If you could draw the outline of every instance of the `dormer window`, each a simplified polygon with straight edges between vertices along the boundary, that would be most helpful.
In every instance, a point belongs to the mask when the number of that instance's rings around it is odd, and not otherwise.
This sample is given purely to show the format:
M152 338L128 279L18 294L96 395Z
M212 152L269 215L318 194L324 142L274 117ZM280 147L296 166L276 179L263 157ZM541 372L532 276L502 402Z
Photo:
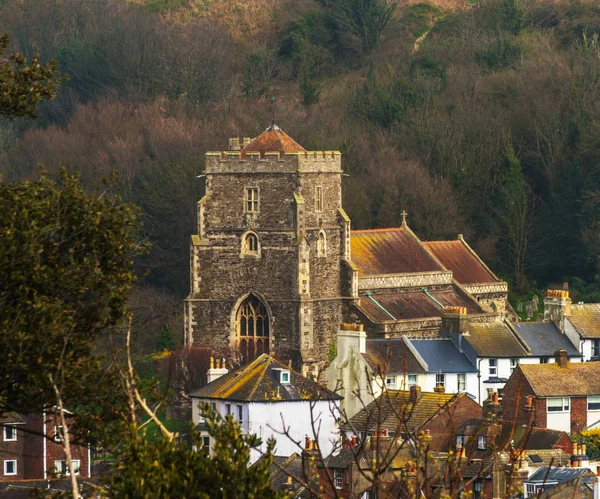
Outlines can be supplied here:
M248 187L245 191L245 209L246 213L259 213L259 189L256 187Z
M290 372L286 370L282 370L280 373L280 382L283 383L289 383L290 381Z

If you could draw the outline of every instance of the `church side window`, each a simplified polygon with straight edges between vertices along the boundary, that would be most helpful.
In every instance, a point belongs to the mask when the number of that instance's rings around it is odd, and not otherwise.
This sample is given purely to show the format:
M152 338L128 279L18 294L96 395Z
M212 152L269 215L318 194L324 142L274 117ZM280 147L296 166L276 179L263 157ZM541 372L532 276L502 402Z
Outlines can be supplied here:
M246 192L245 207L247 213L257 213L259 210L259 189L256 187L246 188Z
M256 234L252 233L249 233L244 236L243 249L244 253L251 254L258 254L258 238Z
M321 186L317 186L315 189L315 211L319 212L323 210L323 190Z
M238 337L238 343L243 362L244 363L250 362L259 356L264 353L269 353L269 319L267 311L261 301L253 295L250 295L240 306L237 313L236 321Z

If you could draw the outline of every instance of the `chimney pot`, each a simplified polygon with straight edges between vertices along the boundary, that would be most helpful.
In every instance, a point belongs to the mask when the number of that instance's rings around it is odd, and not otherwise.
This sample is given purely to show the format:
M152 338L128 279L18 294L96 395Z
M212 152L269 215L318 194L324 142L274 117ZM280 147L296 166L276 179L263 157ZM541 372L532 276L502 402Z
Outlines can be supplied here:
M421 395L421 389L420 387L416 385L412 385L410 388L410 392L409 399L410 403L415 404L418 400Z
M352 435L351 440L352 447L356 447L357 443L357 437L356 435Z
M305 438L305 449L309 449L310 443L310 439L308 435L306 435Z
M597 466L596 468L596 472L597 476L600 476L600 466Z
M498 404L499 402L499 397L498 392L493 392L492 400L494 404Z
M577 442L573 442L573 455L577 455L578 453L578 444Z

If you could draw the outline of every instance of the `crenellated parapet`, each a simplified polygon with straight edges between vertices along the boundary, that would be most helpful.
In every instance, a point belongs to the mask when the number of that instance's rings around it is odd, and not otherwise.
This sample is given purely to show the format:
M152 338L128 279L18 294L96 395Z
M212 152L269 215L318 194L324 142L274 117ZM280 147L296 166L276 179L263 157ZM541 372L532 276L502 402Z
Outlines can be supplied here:
M337 151L316 151L281 153L277 151L264 153L256 152L243 152L239 150L209 152L205 153L205 171L206 175L257 173L289 174L294 173L341 173L341 153Z

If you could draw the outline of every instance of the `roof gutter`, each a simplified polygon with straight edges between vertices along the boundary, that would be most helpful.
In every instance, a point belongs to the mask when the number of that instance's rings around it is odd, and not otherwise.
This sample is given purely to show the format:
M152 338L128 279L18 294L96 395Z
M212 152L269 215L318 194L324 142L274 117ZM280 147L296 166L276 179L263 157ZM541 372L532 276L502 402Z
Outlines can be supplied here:
M366 291L368 292L365 292L365 296L367 297L383 311L393 320L398 320L388 311L374 298L373 297L370 291Z
M445 309L445 306L429 293L426 287L422 290L426 295L426 296L436 303L437 305L443 309Z

